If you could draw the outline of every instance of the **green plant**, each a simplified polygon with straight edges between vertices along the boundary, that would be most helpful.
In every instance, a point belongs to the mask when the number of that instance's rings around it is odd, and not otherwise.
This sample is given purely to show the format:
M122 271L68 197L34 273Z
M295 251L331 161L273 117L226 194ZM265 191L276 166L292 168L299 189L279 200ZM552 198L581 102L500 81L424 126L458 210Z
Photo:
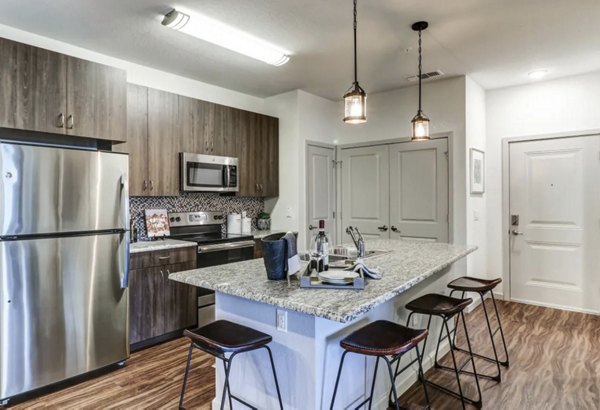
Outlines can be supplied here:
M258 216L258 219L270 219L270 214L265 212L261 212Z

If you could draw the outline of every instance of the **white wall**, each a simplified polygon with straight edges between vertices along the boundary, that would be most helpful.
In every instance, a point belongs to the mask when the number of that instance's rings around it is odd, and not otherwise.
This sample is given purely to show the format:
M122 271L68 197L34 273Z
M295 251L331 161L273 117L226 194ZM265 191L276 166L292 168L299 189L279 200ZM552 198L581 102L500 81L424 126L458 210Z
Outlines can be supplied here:
M486 261L487 246L486 223L487 225L486 194L470 194L470 148L476 148L486 152L486 104L485 91L474 81L470 77L466 77L465 90L466 145L465 154L466 172L465 176L467 197L466 210L466 221L467 243L476 245L480 248L470 256L466 271L469 276L486 277L487 273Z
M264 114L264 99L176 75L105 55L79 47L0 24L0 37L9 39L99 63L109 65L123 69L127 72L127 81L136 84L208 101Z
M502 178L501 145L502 139L511 137L540 135L564 132L574 133L600 128L600 72L593 73L515 87L489 91L486 96L487 140L486 170L487 174L487 187L486 198L488 219L487 230L487 269L490 276L502 277Z

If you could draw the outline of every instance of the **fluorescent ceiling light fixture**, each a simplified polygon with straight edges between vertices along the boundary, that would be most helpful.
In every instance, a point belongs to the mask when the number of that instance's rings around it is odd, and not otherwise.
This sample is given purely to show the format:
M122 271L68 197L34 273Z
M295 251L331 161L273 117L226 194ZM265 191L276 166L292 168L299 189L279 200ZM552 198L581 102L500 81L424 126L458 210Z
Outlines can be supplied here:
M290 57L287 52L260 39L256 38L233 27L212 19L195 13L187 12L185 13L174 9L165 15L162 21L162 25L225 48L275 66L280 66L288 62Z
M544 69L540 69L542 70L537 70L529 72L528 75L531 79L538 80L543 78L547 75L548 71Z

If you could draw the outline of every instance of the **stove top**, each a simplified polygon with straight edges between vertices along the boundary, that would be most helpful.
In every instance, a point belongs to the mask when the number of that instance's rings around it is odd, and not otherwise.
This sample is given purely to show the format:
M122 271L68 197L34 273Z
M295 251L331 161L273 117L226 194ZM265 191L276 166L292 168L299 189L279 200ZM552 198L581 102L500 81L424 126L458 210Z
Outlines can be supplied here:
M195 212L169 213L169 217L171 230L171 238L195 242L199 244L212 244L253 240L253 235L223 233L223 228L224 216L222 212L197 211Z

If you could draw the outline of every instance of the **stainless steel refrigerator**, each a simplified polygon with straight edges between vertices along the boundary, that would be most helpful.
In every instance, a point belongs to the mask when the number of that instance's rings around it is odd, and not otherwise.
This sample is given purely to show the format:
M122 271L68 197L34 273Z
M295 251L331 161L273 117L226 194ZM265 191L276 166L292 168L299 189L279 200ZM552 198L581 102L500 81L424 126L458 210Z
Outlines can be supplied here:
M129 250L128 213L128 156L116 153L47 147L0 142L0 400L5 403L10 397L125 360L129 354L128 331L128 256Z

